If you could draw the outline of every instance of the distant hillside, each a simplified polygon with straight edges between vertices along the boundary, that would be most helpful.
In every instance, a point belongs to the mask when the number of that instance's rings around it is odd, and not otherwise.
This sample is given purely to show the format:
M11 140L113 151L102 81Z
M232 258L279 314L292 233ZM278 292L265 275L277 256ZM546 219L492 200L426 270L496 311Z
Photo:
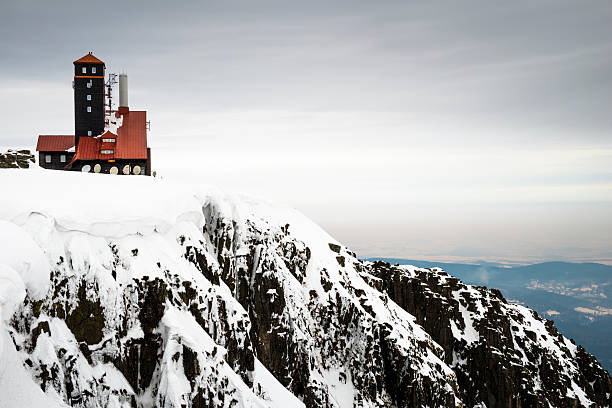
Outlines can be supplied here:
M612 266L596 263L547 262L524 266L509 267L493 266L489 264L471 264L435 262L395 258L369 258L370 261L383 260L392 264L409 265L425 268L440 267L450 274L456 276L466 283L500 289L506 298L522 303L535 310L541 315L554 321L564 334L574 339L594 354L608 371L612 371Z

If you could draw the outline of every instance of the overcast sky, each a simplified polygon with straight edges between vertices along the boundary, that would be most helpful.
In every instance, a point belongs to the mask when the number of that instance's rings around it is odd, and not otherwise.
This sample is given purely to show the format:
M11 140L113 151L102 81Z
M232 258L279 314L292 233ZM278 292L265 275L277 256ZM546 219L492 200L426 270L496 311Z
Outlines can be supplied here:
M41 2L1 0L0 15L0 146L34 146L37 134L73 133L72 61L91 51L106 63L108 72L128 71L131 108L147 110L152 127L149 138L154 166L163 177L215 184L228 191L244 192L295 206L364 257L377 255L439 260L497 260L521 262L552 260L597 260L612 263L612 1L475 1L455 2L387 1L207 1Z

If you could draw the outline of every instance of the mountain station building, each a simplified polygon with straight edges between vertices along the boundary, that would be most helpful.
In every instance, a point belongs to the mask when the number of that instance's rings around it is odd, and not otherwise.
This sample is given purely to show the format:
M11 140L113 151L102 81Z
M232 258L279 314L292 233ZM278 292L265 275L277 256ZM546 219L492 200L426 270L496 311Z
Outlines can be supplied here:
M105 64L90 52L74 62L74 106L75 128L74 135L39 135L36 149L39 155L39 166L49 169L116 174L151 175L151 152L147 142L148 121L146 111L132 111L128 106L127 75L119 74L119 108L113 111L110 92L112 84L111 80L105 83Z

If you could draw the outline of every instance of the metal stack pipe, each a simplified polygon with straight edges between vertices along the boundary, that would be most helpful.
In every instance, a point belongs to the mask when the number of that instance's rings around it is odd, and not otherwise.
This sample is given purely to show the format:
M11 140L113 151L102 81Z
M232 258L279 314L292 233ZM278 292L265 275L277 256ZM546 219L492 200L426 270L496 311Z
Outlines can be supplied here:
M120 74L119 77L119 107L128 107L128 79L127 74Z

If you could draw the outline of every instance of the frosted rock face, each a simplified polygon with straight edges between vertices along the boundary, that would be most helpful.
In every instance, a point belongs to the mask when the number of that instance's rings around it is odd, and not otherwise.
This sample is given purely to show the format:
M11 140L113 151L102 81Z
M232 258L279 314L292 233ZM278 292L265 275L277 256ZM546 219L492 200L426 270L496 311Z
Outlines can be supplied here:
M105 200L109 176L73 174L50 175L46 172L25 177L26 188L37 191L67 183L77 192L84 184L97 184L97 189L89 187L88 208L81 209L81 199L34 202L17 197L0 207L0 216L31 236L46 258L49 275L25 286L26 294L2 329L15 344L14 352L31 378L54 404L84 407L372 407L549 406L610 406L610 378L592 357L557 333L553 326L526 309L506 304L498 293L465 285L441 272L365 263L298 212L242 197L227 196L212 189L177 188L152 180L112 180L114 190L123 194L116 200ZM121 206L130 199L151 204L137 209ZM513 380L490 382L491 374L503 376L507 371ZM28 288L48 288L43 297ZM0 390L0 401L9 397ZM500 341L494 331L505 334Z
M552 406L556 407L589 406L611 406L610 392L611 384L609 375L591 355L558 332L552 321L539 317L534 311L519 305L509 304L498 290L464 284L436 268L430 270L404 266L394 267L384 262L370 264L371 283L389 295L396 303L416 317L418 322L445 350L445 362L456 372L462 401L468 406L475 406L484 402L487 407L504 406Z

